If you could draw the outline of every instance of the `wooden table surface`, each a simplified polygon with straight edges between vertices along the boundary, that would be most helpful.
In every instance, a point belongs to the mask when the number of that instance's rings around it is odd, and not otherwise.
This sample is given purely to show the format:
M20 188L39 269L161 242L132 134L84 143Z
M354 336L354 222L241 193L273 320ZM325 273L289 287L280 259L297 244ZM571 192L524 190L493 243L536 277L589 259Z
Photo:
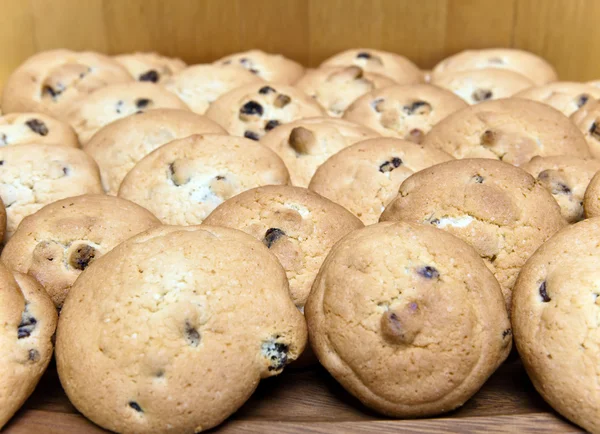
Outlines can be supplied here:
M299 370L289 369L277 377L264 380L249 401L225 423L214 429L209 433L276 433L281 434L300 433L410 433L445 432L468 433L478 432L495 433L569 433L582 431L553 411L536 392L518 359L504 364L488 381L480 391L460 409L437 418L414 420L390 420L367 409L342 389L332 377L322 368ZM105 432L78 413L68 400L59 383L54 364L52 364L42 379L35 392L7 426L4 433L9 434L35 433L40 434L74 433L81 434Z

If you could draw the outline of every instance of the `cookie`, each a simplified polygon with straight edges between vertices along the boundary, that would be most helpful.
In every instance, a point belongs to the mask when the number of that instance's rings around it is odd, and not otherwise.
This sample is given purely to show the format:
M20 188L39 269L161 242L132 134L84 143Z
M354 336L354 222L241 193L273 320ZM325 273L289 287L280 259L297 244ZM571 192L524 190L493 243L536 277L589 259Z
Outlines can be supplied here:
M45 205L67 197L90 193L102 193L102 189L98 167L91 157L81 150L67 147L37 144L27 144L16 146L0 147L0 196L6 208L7 220L7 227L4 239L10 238L23 218L36 212Z
M592 156L595 158L600 158L600 100L596 100L588 102L588 103L571 115L571 120L583 134L588 145Z
M452 113L467 106L462 99L448 91L432 85L423 84L403 86L394 86L372 91L357 99L344 113L344 119L364 125L384 136L396 137L412 141L416 143L421 143L425 135L433 126Z
M179 433L199 432L216 426L237 410L253 393L261 379L278 374L303 351L307 336L305 321L290 299L285 273L278 261L262 243L233 228L199 227L160 227L139 235L121 244L88 267L75 282L62 310L56 343L57 367L62 386L73 405L96 424L115 432L161 433L167 431Z
M203 224L228 227L241 230L255 237L270 249L277 257L285 270L288 278L291 298L302 311L314 280L325 257L333 245L346 234L363 226L359 219L341 206L306 189L298 187L271 185L248 190L228 200L217 207L206 219Z
M311 344L320 362L341 385L370 408L394 417L424 417L450 411L462 405L475 393L506 358L511 348L511 328L498 283L472 248L453 236L435 228L405 222L376 224L353 232L334 245L315 281L305 309Z
M399 84L414 84L424 82L424 76L420 69L413 63L405 57L394 53L372 49L359 48L343 51L327 59L321 63L321 67L338 66L350 66L354 65L360 67L365 73L375 73L386 76L390 78Z
M240 86L253 83L264 83L264 80L258 76L241 67L236 68L217 65L206 64L190 66L171 77L162 84L165 88L176 95L189 106L191 110L199 114L204 114L212 102L222 95Z
M12 273L0 263L0 306L3 326L0 330L0 344L2 348L0 355L0 371L2 375L0 382L0 430L33 392L39 380L50 362L53 351L52 339L57 325L57 313L50 299L41 286L33 278L17 272Z
M365 127L340 119L324 117L303 119L278 127L263 137L260 142L274 151L279 155L288 168L293 186L307 187L317 168L330 157L345 148L359 141L380 136L377 133Z
M533 81L521 74L507 69L492 68L463 71L456 71L447 73L436 77L432 80L432 84L447 89L463 99L470 104L476 104L485 101L510 97L520 92L530 88L534 85Z
M67 124L41 113L13 113L0 116L0 146L8 146L32 143L57 145L58 146L78 147L79 143L76 135L73 129Z
M584 214L585 218L597 217L600 216L600 177L597 172L592 178L587 187L585 191L583 202Z
M598 402L597 367L600 363L598 348L600 341L596 325L598 310L598 292L600 249L598 243L600 235L600 219L594 218L577 223L562 230L540 247L524 266L515 286L512 319L515 343L522 361L535 388L554 409L589 432L600 433L600 406Z
M186 65L181 59L162 56L153 52L135 52L137 53L126 54L115 56L114 59L119 63L138 81L157 83L162 83L170 77L184 69Z
M549 191L560 206L563 217L570 223L574 223L584 218L584 211L583 202L585 191L596 172L600 171L600 161L593 159L586 159L565 155L552 157L536 157L521 167L535 177L539 183Z
M521 98L529 99L547 104L562 112L564 115L569 116L581 108L587 103L600 98L600 89L588 84L573 82L555 82L537 87L533 87L514 96Z
M508 309L511 304L511 292L521 266L540 245L566 224L561 214L560 208L550 193L525 171L508 164L488 159L467 159L445 162L416 173L402 183L397 198L388 205L381 216L381 221L410 221L436 227L447 231L473 246L484 260L500 284Z
M155 109L118 120L111 123L102 128L84 145L84 149L99 165L104 189L108 194L116 195L123 179L138 161L159 147L168 142L195 134L226 134L225 130L217 124L209 119L186 110L168 109Z
M327 110L328 115L334 117L341 117L350 104L361 96L373 90L397 84L391 78L375 73L365 72L360 67L354 65L350 66L325 67L307 71L304 75L294 86L314 99Z
M466 50L458 53L445 59L436 65L432 71L432 76L434 80L439 77L450 72L492 68L507 69L519 73L533 81L536 86L543 85L557 80L558 78L556 71L546 60L530 52L518 49L500 48L493 49Z
M402 182L410 175L433 165L453 159L450 155L435 149L425 148L408 141L392 138L376 138L359 142L336 153L327 160L318 168L309 185L309 189L343 206L362 220L365 225L376 223L385 207L395 198Z
M175 140L159 148L140 160L122 181L119 191L119 196L137 203L149 210L165 224L190 225L201 223L211 211L224 201L246 190L265 185L289 184L289 174L283 162L273 151L253 141L237 137L218 135L193 135L186 138Z
M98 130L112 122L130 115L159 108L190 109L178 97L157 84L143 82L107 86L94 92L82 101L67 115L68 121L76 131L82 144L86 143Z
M74 281L86 267L123 241L154 226L160 225L160 221L147 210L127 200L107 195L82 195L61 200L45 206L35 213L25 218L3 249L1 259L9 268L32 276L40 282L57 307L61 307Z
M423 146L440 149L459 159L466 158L486 158L497 159L518 166L526 163L535 156L545 156L568 155L585 158L590 157L590 151L581 133L573 123L560 112L542 103L518 98L511 98L484 102L455 112L434 126L424 139Z
M236 67L240 66L268 82L279 84L290 85L296 82L304 74L304 68L301 64L283 56L284 55L267 53L260 50L249 50L249 51L237 53L224 57L216 61L215 64L220 65Z
M42 52L30 57L13 72L6 81L2 96L2 110L4 114L16 112L33 112L46 114L64 120L67 111L93 91L110 84L130 82L134 79L120 64L109 57L98 53L90 52L76 52L62 49Z
M317 116L322 116L326 114L324 109L314 100L299 90L290 86L280 85L268 85L256 83L239 87L223 95L213 102L205 113L208 117L221 125L232 135L244 137L254 140L258 140L267 132L281 125L300 119Z
M3 201L1 197L0 198L0 240L3 240L5 236L7 225L7 218L6 209Z

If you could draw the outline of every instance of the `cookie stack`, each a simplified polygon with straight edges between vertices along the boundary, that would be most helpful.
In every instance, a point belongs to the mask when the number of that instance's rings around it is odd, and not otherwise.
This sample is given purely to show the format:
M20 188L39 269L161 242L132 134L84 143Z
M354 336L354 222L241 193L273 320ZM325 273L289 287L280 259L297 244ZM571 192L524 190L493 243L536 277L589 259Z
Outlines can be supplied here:
M444 413L463 405L508 357L513 341L537 390L556 410L585 429L600 433L600 402L595 385L600 339L597 263L600 252L600 150L600 89L592 84L560 82L552 65L530 53L513 49L471 50L444 59L428 75L400 54L360 48L336 54L311 70L286 57L256 50L230 55L211 64L192 65L153 53L136 53L111 57L97 53L56 50L34 55L13 72L4 87L0 125L0 228L3 241L0 268L4 352L0 358L0 428L32 393L54 353L61 384L74 406L97 425L115 432L199 432L219 425L247 401L262 378L280 374L288 364L296 368L322 364L341 385L370 408L392 417L424 417Z

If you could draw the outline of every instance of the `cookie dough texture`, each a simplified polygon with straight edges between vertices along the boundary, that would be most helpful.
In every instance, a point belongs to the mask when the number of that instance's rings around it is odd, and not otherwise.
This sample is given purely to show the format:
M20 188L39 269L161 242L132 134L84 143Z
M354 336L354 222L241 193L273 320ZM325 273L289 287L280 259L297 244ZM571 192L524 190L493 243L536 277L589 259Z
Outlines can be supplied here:
M539 183L549 191L560 206L563 217L571 224L584 218L584 211L583 202L586 189L596 172L600 171L600 161L593 159L585 159L565 155L552 157L535 157L528 163L521 167L536 178Z
M583 201L584 215L587 218L600 216L600 177L597 172L592 178L585 192Z
M32 276L40 282L57 307L61 307L74 281L85 268L121 242L154 226L160 225L160 221L145 209L129 201L117 197L102 195L82 195L51 203L23 220L15 233L3 249L1 259L9 268Z
M357 65L350 66L335 66L309 70L304 75L294 86L314 99L327 110L328 115L334 117L341 117L350 104L363 95L371 91L396 84L391 78L376 73L366 72Z
M304 73L304 67L300 64L279 54L273 54L264 52L260 50L252 50L244 52L237 53L224 57L216 61L215 64L234 67L236 68L240 66L268 82L287 85L295 83Z
M10 238L23 218L36 212L45 205L64 198L85 194L102 193L102 189L98 167L91 157L81 150L74 148L35 144L27 144L18 146L0 147L0 196L6 208L7 218L7 228L5 236L5 241Z
M465 50L447 58L435 66L432 72L432 76L433 80L450 72L492 68L507 69L521 74L529 78L538 86L552 82L558 79L555 69L544 59L532 53L526 51L515 49L498 48L494 49Z
M2 348L0 355L0 370L2 377L0 384L0 428L2 428L32 393L50 361L53 351L52 337L55 331L57 322L57 313L50 299L41 286L32 277L8 270L4 265L0 264L0 306L3 326L0 330L0 344Z
M529 99L547 104L562 112L565 116L570 116L589 102L600 98L600 89L591 85L577 82L554 82L545 85L531 88L517 94L516 97Z
M597 331L598 291L600 250L598 244L600 233L600 219L594 218L578 223L562 230L545 243L526 263L515 286L512 317L515 342L522 361L536 389L551 406L565 417L592 433L600 432L600 406L598 398L597 371L600 361L598 350L600 339Z
M419 84L406 86L394 86L376 90L369 93L356 100L344 113L344 119L367 126L382 135L410 140L416 143L421 143L425 135L433 126L455 111L465 108L467 104L459 97L444 89L429 84Z
M572 121L583 134L593 157L596 158L600 158L600 100L589 102L571 116Z
M446 162L415 173L402 183L397 198L387 206L381 217L381 221L408 221L434 226L449 232L473 246L488 266L500 284L507 306L511 306L511 292L520 269L532 253L546 240L565 225L560 208L550 193L525 171L508 164L488 159L467 159Z
M325 257L333 245L346 234L363 226L359 219L342 207L304 188L288 186L265 186L243 192L220 205L205 219L204 224L229 227L241 230L253 236L265 244L277 257L285 270L289 283L291 297L297 307L303 309L314 280Z
M207 118L193 113L187 110L169 109L155 109L118 120L111 123L102 128L84 145L84 150L99 164L103 186L107 194L116 195L123 179L138 161L159 147L173 140L187 137L194 134L227 134L221 126Z
M282 160L271 150L253 141L237 137L217 135L194 135L186 138L173 141L161 147L145 157L127 174L120 186L119 196L137 203L149 210L165 224L192 225L201 223L213 209L228 199L246 190L265 185L289 184L289 174Z
M253 393L260 379L278 374L302 353L306 342L306 326L303 318L290 299L285 271L267 248L247 234L232 229L205 226L201 227L160 227L139 235L121 244L88 267L76 281L62 310L57 334L56 355L59 378L70 400L84 415L110 431L135 433L198 432L215 427L239 408Z
M41 113L12 113L6 115L0 116L0 146L8 146L31 143L56 145L57 146L78 147L79 143L76 135L73 129L67 124Z
M351 393L368 406L384 414L396 417L423 417L447 412L464 404L483 384L508 355L511 347L511 329L501 292L495 279L473 249L453 236L431 227L403 222L393 223L387 222L369 226L349 234L333 247L317 277L305 309L312 347L322 365Z
M137 81L157 83L162 83L170 77L184 69L186 65L181 59L162 56L156 53L150 52L144 53L140 52L118 55L113 58L125 68Z
M13 72L6 81L2 96L2 110L4 114L16 112L34 112L46 114L65 120L65 115L71 108L96 89L112 84L130 82L134 79L119 63L107 56L92 52L76 52L62 49L42 52L30 57Z
M365 225L377 223L383 210L397 195L401 183L412 174L431 166L453 159L450 155L435 149L425 148L405 140L390 138L376 138L359 142L334 154L318 168L309 185L309 189L343 206L362 220Z
M590 151L581 133L573 123L561 113L551 107L541 103L518 98L511 98L484 102L455 112L434 126L422 142L425 147L432 147L442 150L459 159L466 158L487 158L500 160L518 166L522 165L535 156L545 156L568 155L585 158L590 156Z
M368 128L345 120L323 117L299 120L279 127L264 136L260 142L277 153L285 163L290 173L291 180L293 185L304 187L308 186L312 177L319 166L324 163L327 159L341 150L359 141L380 136Z

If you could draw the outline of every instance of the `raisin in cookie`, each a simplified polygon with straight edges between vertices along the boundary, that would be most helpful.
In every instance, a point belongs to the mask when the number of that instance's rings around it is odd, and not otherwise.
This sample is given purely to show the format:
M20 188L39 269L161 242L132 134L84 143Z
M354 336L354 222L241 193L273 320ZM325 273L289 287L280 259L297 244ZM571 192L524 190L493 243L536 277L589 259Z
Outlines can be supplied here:
M521 167L535 177L539 183L549 191L560 206L562 215L570 224L583 219L584 215L583 199L587 187L595 173L600 171L600 161L592 159L586 159L564 155L552 157L536 157Z
M341 117L350 104L361 96L373 90L397 84L391 78L375 73L366 72L356 65L350 66L324 67L308 71L294 86L313 98L326 109L329 115L335 117Z
M396 417L423 417L450 411L464 404L507 357L511 348L511 328L498 283L472 248L453 236L437 229L405 222L377 224L352 232L335 245L326 259L315 281L305 309L312 347L322 365L351 393L368 406L382 413Z
M52 339L57 325L57 314L52 302L41 286L32 277L16 272L11 273L5 266L0 263L0 304L2 324L0 331L0 345L2 349L0 353L0 429L2 428L32 393L50 361L53 353Z
M78 147L79 143L76 135L74 131L69 125L44 114L38 113L12 113L0 117L0 146L8 146L32 143L57 145L58 146Z
M254 140L258 140L267 132L281 125L300 119L317 116L322 116L326 114L324 109L314 100L299 90L290 86L280 85L270 85L255 83L242 86L221 96L211 104L206 112L206 116L223 126L232 135L245 137Z
M264 83L264 80L258 76L241 67L236 68L210 64L205 65L196 65L186 68L163 83L165 88L176 95L189 106L191 110L199 114L204 114L212 102L222 95L240 86L253 83Z
M45 206L35 213L25 218L4 248L0 259L10 268L35 277L43 286L59 309L62 305L72 284L82 271L91 263L123 241L154 226L160 225L160 221L147 210L132 202L116 197L104 195L83 195L58 201Z
M322 63L320 67L341 66L350 66L354 65L369 73L375 73L387 76L399 84L414 84L423 82L424 78L423 74L417 66L405 57L394 53L371 49L351 49L339 53L329 58Z
M517 98L511 98L484 102L455 112L434 126L422 142L424 146L440 149L459 159L466 158L486 158L497 159L518 166L527 162L535 156L545 156L568 155L585 158L590 156L590 151L582 134L570 120L554 108L538 102Z
M547 239L566 224L561 214L560 208L550 193L525 171L508 164L488 159L468 159L445 162L416 173L402 183L397 198L387 206L381 217L381 221L409 221L434 226L445 230L472 245L484 260L499 282L507 304L510 309L511 292L520 268L534 251Z
M600 89L588 84L573 82L556 82L537 87L534 87L519 93L515 96L521 98L529 99L547 104L560 111L567 116L569 116L589 102L596 99L600 98Z
M130 115L160 108L189 109L179 98L162 87L152 83L137 82L131 83L107 86L92 93L78 104L66 117L77 133L81 143L85 144L98 130L112 122Z
M600 176L597 172L592 178L588 185L584 195L583 205L584 211L584 216L587 218L600 216Z
M366 225L376 223L385 207L395 198L402 182L413 173L439 163L454 159L449 155L436 149L426 148L404 140L392 138L376 138L362 141L340 151L328 159L318 168L309 185L310 189L343 206L363 221Z
M282 159L288 168L293 185L307 187L317 168L331 156L343 149L359 141L380 136L377 133L361 125L340 119L324 117L318 117L299 120L282 126L270 132L262 138L260 142L275 151Z
M138 161L162 145L176 139L187 137L194 134L226 134L225 130L219 125L209 119L186 110L170 109L156 109L118 120L111 123L102 128L84 145L84 149L99 164L104 189L108 194L116 195L123 179Z
M600 259L600 219L594 218L577 223L562 230L540 247L524 266L515 287L513 300L512 319L515 343L526 370L536 389L551 406L565 417L592 433L600 432L600 403L598 399L598 367L600 363L598 323L598 311L600 307L600 273L598 267Z
M205 219L204 224L229 227L246 232L263 242L277 257L286 271L289 282L291 297L297 307L303 309L313 282L325 257L333 245L346 234L363 226L359 219L342 207L304 188L288 186L265 186L243 192L220 205Z
M7 218L7 230L5 236L5 241L10 238L23 218L34 213L44 206L48 204L64 198L85 194L103 193L98 167L91 157L81 150L73 148L38 144L27 144L18 146L0 147L0 195L6 208Z
M575 112L571 117L572 122L576 125L583 134L586 140L592 155L595 158L600 158L600 100L595 100L586 104L580 109Z
M36 112L50 115L65 120L65 116L72 106L95 90L110 84L130 82L134 79L120 64L109 57L98 53L88 52L77 52L66 50L52 50L36 54L28 59L11 74L6 83L2 97L2 110L4 114L16 112Z
M450 72L492 68L507 69L521 74L533 81L536 86L543 85L558 79L555 69L544 59L532 53L517 49L500 48L495 49L465 50L445 59L436 65L432 71L432 77L434 80L439 77Z
M447 89L463 99L470 104L476 104L484 101L505 98L512 96L519 92L532 87L535 84L527 77L511 70L494 68L450 72L432 79L432 84Z
M261 379L278 374L303 352L307 336L305 321L289 297L287 276L276 258L263 244L240 230L203 226L199 227L160 227L141 234L121 244L89 266L75 282L62 310L56 343L57 368L62 385L74 406L96 424L114 432L160 433L168 432L183 433L199 432L216 426L237 410L252 394Z
M186 138L173 141L159 148L140 160L124 179L119 190L119 196L136 202L151 211L165 224L191 225L201 223L211 211L224 201L246 190L265 185L289 184L289 174L283 162L273 151L253 141L238 137L218 135L193 135Z
M143 81L155 83L162 83L168 78L184 69L186 65L181 59L165 57L153 52L143 53L135 52L137 53L118 55L113 58L125 68L138 81Z
M267 53L260 50L252 50L244 52L236 53L217 60L215 64L226 66L237 67L241 66L264 80L269 82L286 85L295 83L304 73L304 67L300 64L290 59L278 54Z

